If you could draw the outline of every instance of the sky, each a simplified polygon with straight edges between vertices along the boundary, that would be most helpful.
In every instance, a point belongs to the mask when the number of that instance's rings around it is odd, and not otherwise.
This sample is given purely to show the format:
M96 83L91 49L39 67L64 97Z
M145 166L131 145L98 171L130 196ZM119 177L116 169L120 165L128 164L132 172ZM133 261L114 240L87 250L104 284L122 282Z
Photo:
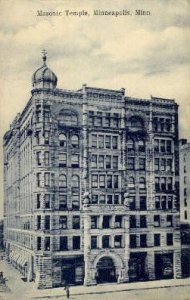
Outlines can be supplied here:
M41 53L42 49L46 49L48 53L48 65L58 77L58 88L71 89L79 89L84 83L89 86L116 89L125 88L128 96L150 99L150 95L159 97L175 99L179 106L179 130L180 138L186 138L190 140L190 0L79 0L0 0L0 127L0 137L2 142L3 135L8 129L10 124L18 112L22 111L30 97L32 75L36 69L42 65ZM3 207L3 152L1 146L0 153L0 218L2 217ZM121 16L97 16L93 14L94 10L129 11L131 15ZM37 16L37 10L48 11L61 11L61 16ZM66 15L65 10L72 12L87 11L87 16ZM135 15L136 10L150 11L148 15Z

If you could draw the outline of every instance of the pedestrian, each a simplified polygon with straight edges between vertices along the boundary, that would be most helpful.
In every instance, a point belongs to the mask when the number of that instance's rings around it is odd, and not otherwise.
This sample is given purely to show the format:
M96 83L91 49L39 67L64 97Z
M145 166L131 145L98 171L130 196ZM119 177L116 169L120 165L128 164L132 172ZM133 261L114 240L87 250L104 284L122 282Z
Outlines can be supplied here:
M70 299L70 293L68 285L66 288L66 293L67 299Z

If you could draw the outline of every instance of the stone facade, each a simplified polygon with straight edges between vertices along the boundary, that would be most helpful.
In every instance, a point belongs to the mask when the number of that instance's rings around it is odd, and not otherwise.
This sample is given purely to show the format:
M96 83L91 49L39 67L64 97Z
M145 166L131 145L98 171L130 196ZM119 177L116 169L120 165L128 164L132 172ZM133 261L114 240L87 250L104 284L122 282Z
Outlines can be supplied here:
M181 278L180 254L179 201L178 163L178 106L174 100L152 97L148 100L132 98L125 95L125 89L115 90L92 88L85 85L79 91L70 91L56 88L57 77L46 65L46 59L44 56L44 65L34 73L32 95L23 112L17 116L4 137L5 243L7 258L28 280L35 280L39 288L45 288L75 284L91 285L106 282L122 282L168 278Z

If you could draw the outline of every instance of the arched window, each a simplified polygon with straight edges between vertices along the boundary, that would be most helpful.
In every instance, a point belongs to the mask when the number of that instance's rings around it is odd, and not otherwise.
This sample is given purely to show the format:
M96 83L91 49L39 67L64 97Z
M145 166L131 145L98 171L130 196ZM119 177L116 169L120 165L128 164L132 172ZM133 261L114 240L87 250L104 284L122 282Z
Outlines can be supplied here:
M139 140L138 143L138 151L141 152L145 152L145 144L144 140Z
M140 177L139 180L139 188L144 190L145 188L146 190L146 181L144 177Z
M59 140L60 146L66 147L67 145L67 140L66 135L61 133L60 135L59 133Z
M142 118L137 116L133 116L129 119L129 123L130 127L136 128L138 129L142 129L144 126Z
M59 114L59 125L78 125L78 116L76 112L68 110L69 109L62 109Z
M77 188L79 188L80 184L79 176L75 175L73 175L72 178L72 187Z
M63 175L63 174L59 176L59 188L63 189L67 187L67 179L66 175Z
M134 141L131 139L130 138L127 142L127 151L131 153L134 152L135 148L134 145Z
M135 181L134 177L129 177L128 188L130 189L134 189L135 187Z
M76 148L79 147L79 137L76 135L72 135L71 139L71 143L72 147Z

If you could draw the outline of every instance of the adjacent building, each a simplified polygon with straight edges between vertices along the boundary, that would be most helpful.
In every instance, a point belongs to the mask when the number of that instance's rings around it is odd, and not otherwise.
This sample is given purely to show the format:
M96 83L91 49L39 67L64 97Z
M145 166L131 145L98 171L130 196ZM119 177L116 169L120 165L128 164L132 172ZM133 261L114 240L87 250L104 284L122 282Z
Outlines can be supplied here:
M174 100L154 97L147 99L139 99L130 97L125 93L125 89L115 90L89 87L85 84L81 89L73 91L57 88L57 76L46 66L46 56L43 55L43 65L33 75L31 97L23 111L17 116L4 136L4 196L5 244L7 259L29 280L35 280L39 288L62 286L66 284L83 284L90 285L107 282L122 282L181 277L181 256L179 210L179 181L178 106Z

